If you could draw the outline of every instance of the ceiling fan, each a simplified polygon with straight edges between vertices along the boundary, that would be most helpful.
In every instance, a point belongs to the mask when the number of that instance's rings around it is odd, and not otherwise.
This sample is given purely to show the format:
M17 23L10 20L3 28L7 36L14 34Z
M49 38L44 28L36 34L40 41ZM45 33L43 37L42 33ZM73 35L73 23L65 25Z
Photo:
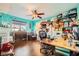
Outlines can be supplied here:
M37 10L32 10L31 12L33 13L29 16L32 16L32 19L37 18L42 19L42 15L44 15L44 13L37 12Z

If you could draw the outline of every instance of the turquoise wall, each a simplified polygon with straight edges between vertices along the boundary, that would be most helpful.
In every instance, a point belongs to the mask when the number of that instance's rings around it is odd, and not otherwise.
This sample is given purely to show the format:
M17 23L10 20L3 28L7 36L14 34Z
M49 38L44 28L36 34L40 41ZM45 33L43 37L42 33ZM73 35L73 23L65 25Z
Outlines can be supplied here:
M0 13L2 17L2 20L5 21L11 22L12 20L16 20L28 23L32 22L30 21L32 20L25 19L18 17L7 14L3 13Z
M3 23L1 22L8 24L6 23L11 24L12 24L12 20L16 20L24 22L30 25L32 22L31 20L25 19L18 17L7 14L0 12L0 22ZM26 27L26 31L30 31L28 32L32 31L32 28Z

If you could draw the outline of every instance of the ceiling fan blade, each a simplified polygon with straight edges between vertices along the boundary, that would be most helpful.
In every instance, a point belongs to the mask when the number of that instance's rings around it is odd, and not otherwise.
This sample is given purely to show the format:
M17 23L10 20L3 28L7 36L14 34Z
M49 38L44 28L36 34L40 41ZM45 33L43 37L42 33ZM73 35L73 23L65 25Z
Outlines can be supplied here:
M44 15L44 13L38 13L38 15Z
M43 18L40 16L36 16L41 19Z

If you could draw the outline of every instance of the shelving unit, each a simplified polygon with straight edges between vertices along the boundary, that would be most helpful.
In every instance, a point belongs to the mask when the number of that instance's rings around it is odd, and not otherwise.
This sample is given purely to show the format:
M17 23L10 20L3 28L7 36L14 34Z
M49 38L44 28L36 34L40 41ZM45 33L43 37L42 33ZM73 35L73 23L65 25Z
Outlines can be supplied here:
M11 29L12 28L8 28L0 27L0 36L2 37L2 41L1 44L11 41L13 41L13 39L11 35L10 37Z

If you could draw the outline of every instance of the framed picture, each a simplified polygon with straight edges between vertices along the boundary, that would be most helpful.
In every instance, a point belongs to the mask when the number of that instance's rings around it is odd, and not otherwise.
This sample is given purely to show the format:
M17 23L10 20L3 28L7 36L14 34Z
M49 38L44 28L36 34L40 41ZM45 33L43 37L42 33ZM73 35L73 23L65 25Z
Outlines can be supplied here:
M69 19L74 18L76 19L77 17L77 8L74 8L68 11L68 18L71 18Z

